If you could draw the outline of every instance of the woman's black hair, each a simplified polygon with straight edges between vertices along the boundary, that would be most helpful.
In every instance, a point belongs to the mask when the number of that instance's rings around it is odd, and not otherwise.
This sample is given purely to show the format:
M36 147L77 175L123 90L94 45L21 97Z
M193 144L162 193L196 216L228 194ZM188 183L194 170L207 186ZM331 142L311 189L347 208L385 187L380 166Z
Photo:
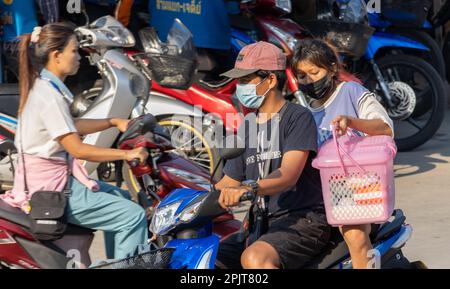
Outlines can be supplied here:
M297 75L297 66L299 62L304 61L308 61L315 65L328 71L334 73L334 78L337 79L340 71L342 67L338 54L335 48L323 40L317 39L303 39L298 41L291 63L291 68L294 74Z
M48 63L50 53L54 51L63 51L68 44L72 37L75 37L74 30L76 27L69 23L51 23L42 27L40 34L36 43L31 43L31 34L25 34L21 36L21 39L19 51L19 79L20 97L18 114L20 115L28 98L28 95L41 69Z

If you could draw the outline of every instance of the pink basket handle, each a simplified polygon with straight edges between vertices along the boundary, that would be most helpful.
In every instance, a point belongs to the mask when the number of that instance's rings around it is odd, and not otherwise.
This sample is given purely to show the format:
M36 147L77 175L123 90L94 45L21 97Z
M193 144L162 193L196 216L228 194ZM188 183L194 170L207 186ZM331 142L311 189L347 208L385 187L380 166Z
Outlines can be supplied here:
M337 125L335 125L332 130L334 145L335 143L336 150L340 161L341 167L344 172L344 173L347 177L348 174L344 164L343 159L341 153L342 152L364 175L367 172L351 157L339 143L338 141L337 130Z

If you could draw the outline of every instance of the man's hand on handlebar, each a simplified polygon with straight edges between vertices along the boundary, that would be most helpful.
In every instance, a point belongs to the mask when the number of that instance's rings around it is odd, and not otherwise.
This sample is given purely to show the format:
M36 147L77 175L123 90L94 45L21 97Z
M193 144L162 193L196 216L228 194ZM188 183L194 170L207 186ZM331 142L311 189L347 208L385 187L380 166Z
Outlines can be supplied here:
M234 187L222 188L219 198L219 203L222 208L227 209L228 207L232 207L237 205L243 201L241 198L242 197L246 196L246 193L250 192L252 190L247 187L242 186L238 187ZM244 198L244 200L248 200L248 198Z

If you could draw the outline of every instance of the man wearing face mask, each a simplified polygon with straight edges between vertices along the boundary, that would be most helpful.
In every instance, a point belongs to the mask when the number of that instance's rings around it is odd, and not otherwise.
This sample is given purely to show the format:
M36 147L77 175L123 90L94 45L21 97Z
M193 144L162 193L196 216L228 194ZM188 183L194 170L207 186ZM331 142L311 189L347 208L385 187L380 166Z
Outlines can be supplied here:
M243 48L236 61L234 69L225 73L225 76L238 79L236 96L243 105L257 112L247 115L239 133L244 129L246 153L227 162L224 169L225 176L215 187L221 191L219 201L220 205L225 208L237 205L241 196L248 191L253 191L257 197L247 219L254 220L254 213L263 211L268 217L261 227L255 226L255 222L248 222L248 238L242 238L243 234L234 234L221 243L217 258L217 266L221 268L234 268L262 269L274 268L295 269L304 266L320 253L321 249L327 244L331 230L327 223L324 211L319 172L311 167L311 162L317 151L317 130L312 115L306 108L286 101L279 88L280 79L286 67L286 57L280 49L268 42L259 42Z

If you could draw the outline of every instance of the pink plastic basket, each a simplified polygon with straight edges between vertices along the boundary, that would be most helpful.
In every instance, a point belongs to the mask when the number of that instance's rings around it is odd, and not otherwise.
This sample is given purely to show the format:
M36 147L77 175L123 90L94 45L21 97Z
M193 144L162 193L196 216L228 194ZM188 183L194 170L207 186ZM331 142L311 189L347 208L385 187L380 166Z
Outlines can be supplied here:
M333 130L333 139L323 144L312 164L316 168L320 170L324 202L328 223L333 226L365 224L374 223L383 223L389 219L394 209L395 197L393 162L397 150L393 139L388 136L368 136L364 137L353 135L346 135L338 138Z

